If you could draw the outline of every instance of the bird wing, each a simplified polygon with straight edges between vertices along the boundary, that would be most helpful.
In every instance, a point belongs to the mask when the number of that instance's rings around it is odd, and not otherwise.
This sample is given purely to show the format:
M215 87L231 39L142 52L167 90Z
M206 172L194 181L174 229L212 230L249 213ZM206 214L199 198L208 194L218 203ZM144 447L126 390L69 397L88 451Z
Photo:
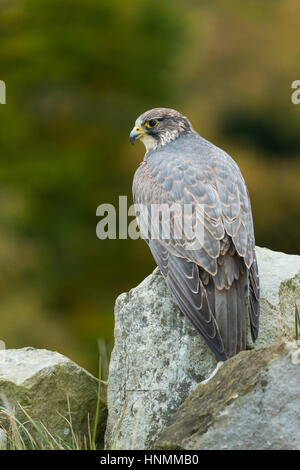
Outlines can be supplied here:
M151 234L141 229L143 238L147 241L154 257L174 297L181 309L204 337L211 348L221 360L245 348L246 336L246 316L248 296L248 281L250 269L249 298L250 302L249 311L251 330L253 338L257 337L259 312L259 285L255 251L254 234L250 202L246 186L237 164L224 152L195 134L193 138L182 138L149 154L142 163L136 172L133 185L134 200L137 208L137 219L140 227L149 227L151 221ZM168 232L169 218L158 217L151 218L151 208L156 205L169 207L193 208L191 213L185 211L184 224L180 218L180 211L174 210L171 214L171 229L167 238L161 235ZM193 234L188 232L191 226L197 229Z

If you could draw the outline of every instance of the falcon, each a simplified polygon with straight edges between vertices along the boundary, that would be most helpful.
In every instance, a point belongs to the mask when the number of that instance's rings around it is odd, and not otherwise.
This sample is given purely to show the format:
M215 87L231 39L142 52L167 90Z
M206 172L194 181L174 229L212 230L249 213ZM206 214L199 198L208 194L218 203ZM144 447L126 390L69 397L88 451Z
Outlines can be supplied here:
M228 154L200 136L193 128L188 119L177 111L166 108L156 108L143 113L136 121L130 136L131 143L140 140L146 146L146 153L134 176L133 185L133 195L138 224L145 239L173 297L182 312L196 328L218 360L223 361L246 349L247 332L250 327L253 342L257 339L259 326L259 279L255 248L254 229L249 195L245 182L237 164ZM143 228L155 206L162 207L193 208L180 224L177 210L171 212L169 236L163 236L162 232L166 223L162 215L151 220L151 233ZM178 235L178 224L183 228Z

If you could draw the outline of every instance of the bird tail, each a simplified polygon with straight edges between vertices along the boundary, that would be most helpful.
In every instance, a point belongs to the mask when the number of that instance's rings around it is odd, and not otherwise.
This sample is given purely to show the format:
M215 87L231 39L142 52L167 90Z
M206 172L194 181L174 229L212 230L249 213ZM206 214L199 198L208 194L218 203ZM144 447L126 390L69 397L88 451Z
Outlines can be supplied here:
M228 358L233 356L239 352L246 349L247 333L248 323L247 319L248 313L248 282L249 272L243 260L237 253L231 254L228 252L218 260L218 273L214 276L210 276L209 284L207 290L209 304L215 319L222 342L225 356Z
M246 349L247 331L247 314L248 310L247 301L247 295L248 283L247 272L245 271L238 279L234 281L229 289L224 289L220 290L215 287L214 300L214 308L216 321L223 342L225 355L228 358L233 356L241 351Z

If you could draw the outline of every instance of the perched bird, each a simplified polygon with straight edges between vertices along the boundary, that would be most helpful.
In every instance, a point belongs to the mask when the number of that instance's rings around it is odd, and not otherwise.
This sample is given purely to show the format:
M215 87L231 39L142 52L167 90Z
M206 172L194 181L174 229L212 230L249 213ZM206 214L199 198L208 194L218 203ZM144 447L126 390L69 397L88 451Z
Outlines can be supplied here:
M161 236L165 221L161 215L152 222L156 236L151 237L152 232L141 230L142 236L147 242L173 297L181 310L188 318L203 337L219 361L223 361L246 348L247 331L250 326L253 341L257 339L259 324L259 278L255 250L254 230L249 195L243 178L236 162L226 153L200 136L193 128L188 119L177 111L166 108L156 108L143 113L136 121L130 136L131 144L140 139L147 149L144 159L135 173L133 184L133 194L139 227L145 225L154 206L181 207L188 205L193 209L187 218L188 223L197 227L195 234L189 234L189 227L183 229L177 237L178 214L172 212L170 237ZM147 211L141 211L140 207L146 207Z

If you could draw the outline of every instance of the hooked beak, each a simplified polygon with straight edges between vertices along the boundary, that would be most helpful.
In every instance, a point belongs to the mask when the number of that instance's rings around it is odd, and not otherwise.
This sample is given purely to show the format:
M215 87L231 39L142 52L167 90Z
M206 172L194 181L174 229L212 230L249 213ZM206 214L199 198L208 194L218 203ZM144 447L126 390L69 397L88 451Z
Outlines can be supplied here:
M130 133L130 136L129 136L131 144L134 144L135 141L141 138L144 134L144 133L140 128L136 127L134 127Z

